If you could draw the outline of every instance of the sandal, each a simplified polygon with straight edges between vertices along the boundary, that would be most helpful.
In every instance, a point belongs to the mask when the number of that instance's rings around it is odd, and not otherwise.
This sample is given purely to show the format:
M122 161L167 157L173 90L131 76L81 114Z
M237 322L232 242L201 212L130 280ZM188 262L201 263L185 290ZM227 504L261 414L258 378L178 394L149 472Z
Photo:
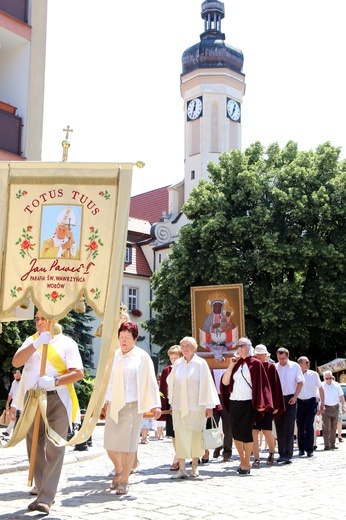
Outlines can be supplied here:
M112 481L110 485L110 489L112 490L116 490L119 486L121 484L120 480L121 481L122 472L118 473L115 473L115 474Z
M198 467L192 466L191 472L190 473L190 477L192 477L196 478L200 476L199 474Z
M266 461L267 466L268 465L272 465L274 461L274 453L269 453L269 455Z
M188 476L185 469L183 472L180 468L179 471L175 474L171 476L171 479L187 479L188 477Z
M129 489L129 483L127 482L119 482L119 483L116 490L116 495L125 495L128 493Z
M260 465L260 461L259 459L255 459L252 465L252 467L259 467Z
M172 463L171 468L170 466L170 471L178 471L179 469L179 462L175 463Z

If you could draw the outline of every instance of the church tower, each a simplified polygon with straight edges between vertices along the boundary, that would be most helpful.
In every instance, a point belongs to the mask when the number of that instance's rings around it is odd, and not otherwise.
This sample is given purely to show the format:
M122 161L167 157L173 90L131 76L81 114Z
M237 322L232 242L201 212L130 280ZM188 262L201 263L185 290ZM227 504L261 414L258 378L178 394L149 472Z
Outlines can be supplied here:
M219 155L225 151L241 148L241 108L243 97L245 93L245 76L242 71L243 63L243 55L241 51L225 43L225 35L221 31L221 21L225 15L224 2L216 0L207 0L202 3L201 10L201 16L204 21L204 31L200 36L200 42L185 50L182 56L181 93L184 102L185 130L185 137L184 200L186 201L192 190L202 178L208 179L207 166L209 162L218 162Z

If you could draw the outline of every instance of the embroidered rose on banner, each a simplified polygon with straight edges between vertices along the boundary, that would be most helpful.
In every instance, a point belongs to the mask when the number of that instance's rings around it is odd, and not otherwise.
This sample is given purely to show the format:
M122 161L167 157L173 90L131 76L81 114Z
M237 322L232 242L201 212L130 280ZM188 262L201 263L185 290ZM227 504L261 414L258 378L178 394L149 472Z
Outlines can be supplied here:
M98 256L98 252L99 246L103 246L104 245L98 235L98 229L95 230L93 226L89 228L90 232L90 236L88 237L89 243L90 244L85 244L86 250L89 253L87 258L91 257L90 256L94 259Z
M101 293L99 289L97 288L92 288L91 290L90 288L90 293L92 293L94 301L95 300L99 299Z
M111 199L110 198L110 194L106 189L105 191L101 191L100 190L99 195L107 200Z
M49 294L50 293L45 294L45 296L46 298L54 303L57 301L62 299L66 295L64 295L60 293L60 295L57 291L53 291L53 292Z
M20 245L20 247L19 254L24 258L25 258L27 254L30 258L32 258L29 251L34 250L35 244L30 241L34 238L31 234L32 228L32 226L27 226L27 228L23 228L22 233L22 234L15 243L15 245Z
M23 190L20 189L16 194L15 196L18 200L19 199L22 197L27 195L28 193L27 191Z
M10 293L13 298L17 298L17 293L21 292L23 290L22 287L18 287L14 286L11 290L10 288Z

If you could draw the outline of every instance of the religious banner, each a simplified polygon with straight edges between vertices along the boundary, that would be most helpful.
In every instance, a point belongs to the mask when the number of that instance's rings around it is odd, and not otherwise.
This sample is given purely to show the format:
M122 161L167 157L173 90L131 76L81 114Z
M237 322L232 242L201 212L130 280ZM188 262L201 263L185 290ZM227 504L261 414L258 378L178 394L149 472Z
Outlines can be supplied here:
M192 330L198 344L198 355L206 359L211 368L220 368L228 366L229 361L226 357L234 354L239 337L243 336L245 332L244 319L243 286L240 284L230 284L226 285L222 285L191 287L191 300Z
M337 358L323 365L319 366L318 367L318 371L321 376L324 372L328 370L332 372L337 372L341 371L346 370L346 359L344 358Z
M10 163L2 166L7 172L0 172L2 177L7 174L7 231L5 239L1 286L1 315L9 315L29 297L48 319L57 320L65 316L83 297L98 316L103 317L107 298L109 279L108 274L112 258L115 219L123 204L128 205L129 198L119 200L119 184L124 171L132 175L132 163L123 165L115 164ZM121 241L117 254L123 255L124 245Z
M143 168L144 162L107 164L67 163L0 163L0 243L3 254L0 263L1 298L0 303L0 320L5 321L28 303L29 296L43 315L54 322L63 317L84 297L97 315L103 318L103 329L101 343L101 352L94 387L81 429L68 441L63 439L47 425L47 435L56 445L70 445L88 440L97 422L104 400L117 343L119 303L121 299L122 283L130 201L133 165ZM26 437L38 407L45 422L45 392L33 388L26 403L27 411L23 411L15 431L8 443L1 448L14 446Z

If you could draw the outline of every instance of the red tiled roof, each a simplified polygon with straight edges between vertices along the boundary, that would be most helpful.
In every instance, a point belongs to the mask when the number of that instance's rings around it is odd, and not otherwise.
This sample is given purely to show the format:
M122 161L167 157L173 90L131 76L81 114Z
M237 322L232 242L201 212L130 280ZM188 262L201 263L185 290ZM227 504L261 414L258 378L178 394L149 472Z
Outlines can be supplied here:
M131 264L124 264L124 273L136 275L141 276L145 276L149 277L153 274L146 259L141 247L136 244L132 244L132 258Z
M152 224L159 221L162 216L162 211L164 211L168 214L168 185L148 192L131 197L130 208L130 217L136 218L149 221Z

